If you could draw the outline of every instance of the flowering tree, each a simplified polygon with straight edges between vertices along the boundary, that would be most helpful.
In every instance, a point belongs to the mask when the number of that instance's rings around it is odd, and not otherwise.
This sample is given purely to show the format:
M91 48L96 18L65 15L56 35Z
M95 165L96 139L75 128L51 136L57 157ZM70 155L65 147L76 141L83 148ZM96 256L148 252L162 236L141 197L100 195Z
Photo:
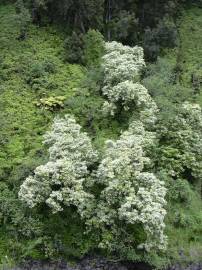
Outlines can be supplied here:
M87 206L88 208L93 201L93 195L88 193L85 188L86 180L89 176L90 172L89 167L92 166L97 159L97 154L93 149L89 138L86 133L80 131L81 127L78 125L73 117L66 115L64 119L56 118L53 124L51 131L44 136L44 143L50 145L49 152L49 160L46 164L36 168L33 176L28 177L21 186L19 193L19 197L28 204L29 207L33 207L40 203L45 202L50 207L54 213L63 210L63 206L76 205L82 217L86 212Z
M143 50L142 48L137 46L133 47L125 46L120 43L114 41L112 42L106 42L105 45L106 53L103 57L103 63L104 73L105 77L104 82L106 85L110 85L112 86L126 80L134 81L138 81L141 69L145 66Z
M131 224L135 226L140 223L146 235L146 241L138 245L139 248L145 248L148 252L151 248L164 249L166 245L166 238L164 234L164 219L166 212L164 208L165 204L165 196L166 190L163 182L158 179L152 172L147 172L145 169L150 161L146 154L145 149L153 144L154 134L145 130L143 124L139 121L135 121L130 124L129 130L124 132L116 142L112 141L107 141L104 155L97 171L97 182L103 186L100 197L100 201L97 207L95 216L90 222L102 231L102 239L100 246L111 249L118 246L121 238L122 245L127 244L128 240L126 232L127 225ZM112 233L112 239L105 238L107 231ZM132 246L136 240L130 235L130 240ZM122 221L121 229L119 226ZM119 240L116 239L119 235Z
M109 113L114 116L117 106L121 105L124 110L130 110L131 105L135 105L137 110L141 112L142 121L153 122L153 117L157 110L155 102L153 101L146 88L138 82L140 73L142 69L145 65L143 51L141 47L133 47L125 46L120 43L116 42L107 42L105 48L106 46L106 53L103 58L103 62L102 67L104 71L104 86L102 90L103 95L108 99L104 104L103 110L106 114Z

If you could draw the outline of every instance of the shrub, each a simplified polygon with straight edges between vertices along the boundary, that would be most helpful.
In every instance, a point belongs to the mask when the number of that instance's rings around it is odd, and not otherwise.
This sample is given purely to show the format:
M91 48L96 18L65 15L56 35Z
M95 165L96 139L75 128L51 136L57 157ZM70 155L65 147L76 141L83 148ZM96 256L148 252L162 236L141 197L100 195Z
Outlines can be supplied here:
M103 56L104 52L104 38L100 32L96 30L89 30L84 36L84 51L83 62L89 67L95 67L100 65L102 56Z
M193 197L194 194L192 190L191 189L190 184L184 179L178 179L178 181L174 181L170 186L169 192L168 194L170 199L176 202L181 203L188 205L191 201Z
M202 170L201 164L202 160L202 114L201 107L197 104L193 104L185 102L178 109L175 114L172 115L169 120L165 119L161 122L159 122L158 129L161 145L158 151L158 168L166 169L169 175L176 178L186 179L192 183L198 183L199 187L201 186Z

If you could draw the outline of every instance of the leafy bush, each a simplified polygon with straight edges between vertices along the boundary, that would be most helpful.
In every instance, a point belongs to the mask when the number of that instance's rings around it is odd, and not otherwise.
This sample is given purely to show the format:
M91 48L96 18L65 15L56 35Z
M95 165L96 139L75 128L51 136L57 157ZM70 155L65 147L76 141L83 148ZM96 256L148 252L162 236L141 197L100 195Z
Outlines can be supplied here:
M37 63L33 63L29 72L30 72L30 79L29 79L30 81L34 79L39 78L43 76L44 76L45 72L45 69L42 63L40 62L35 62Z
M85 34L79 34L75 32L73 32L71 36L68 36L65 40L64 46L65 50L66 60L71 63L76 63L83 64L89 67L93 67L101 65L100 64L101 58L104 52L104 38L100 32L96 30L90 30Z
M83 36L82 34L78 34L75 32L73 32L71 36L68 36L65 40L64 44L65 52L65 57L68 62L73 63L78 63L82 64L83 62L83 45L84 47L83 40Z
M151 64L146 68L144 76L142 83L148 90L150 94L154 99L157 105L161 112L161 118L163 114L167 120L170 114L175 113L175 107L179 104L186 101L191 99L193 93L192 89L184 85L180 84L179 80L180 78L180 72L177 61L174 57L166 56L168 57L159 57L155 64Z
M178 179L178 181L174 181L170 186L169 193L169 199L176 201L174 202L182 203L187 205L191 202L194 195L193 190L191 190L191 188L189 184L186 180Z
M163 120L159 127L159 137L161 144L158 151L158 169L162 168L167 170L168 174L173 177L177 179L179 178L186 179L192 183L198 184L200 189L201 184L202 170L201 171L202 141L202 116L201 107L197 104L193 104L186 102L181 105L176 114L172 116L169 120Z

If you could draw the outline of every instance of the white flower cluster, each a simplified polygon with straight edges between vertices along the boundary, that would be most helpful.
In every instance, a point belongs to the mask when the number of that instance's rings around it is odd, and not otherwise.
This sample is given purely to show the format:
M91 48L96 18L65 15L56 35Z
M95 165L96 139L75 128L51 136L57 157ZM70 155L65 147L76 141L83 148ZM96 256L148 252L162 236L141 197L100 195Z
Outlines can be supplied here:
M105 79L104 83L112 86L117 84L120 82L127 80L133 81L137 79L138 79L139 74L141 69L145 66L143 50L141 47L135 46L136 47L125 46L120 43L114 41L112 42L106 42L105 46L106 52L106 53L103 57L103 64Z
M64 119L55 119L52 128L52 130L45 135L45 143L51 145L49 149L50 157L48 163L45 164L36 168L33 176L28 177L21 186L19 193L19 197L29 205L30 208L42 202L46 202L51 207L53 212L63 211L63 205L70 206L68 205L73 205L77 206L79 212L82 216L86 214L87 209L93 201L93 195L92 195L85 191L85 183L86 179L89 175L88 167L92 165L97 159L97 154L93 149L89 138L86 133L82 133L80 125L76 124L76 120L67 114Z
M160 181L153 173L144 172L145 166L150 160L146 157L144 148L153 143L153 134L149 132L145 131L143 124L139 121L131 123L129 130L124 132L116 142L107 140L105 153L97 171L97 181L104 186L104 188L101 193L100 202L96 211L96 216L94 216L92 223L97 225L101 230L108 226L112 227L116 225L116 230L111 229L115 232L118 228L116 222L125 221L126 224L139 224L141 223L147 236L146 242L139 245L139 248L145 248L148 252L151 248L164 249L166 245L166 238L164 234L164 219L166 212L164 208L166 202L164 198L166 193L164 182ZM100 246L104 246L107 244L102 242Z
M197 126L194 128L198 131L202 129L202 110L199 104L192 103L186 102L185 101L182 105L181 115L183 115L186 120L186 123L193 127L197 122Z
M103 95L107 97L108 101L104 102L103 110L106 114L111 113L109 114L114 115L118 104L121 104L125 110L129 110L131 103L132 102L137 108L141 112L140 115L142 121L153 122L155 113L157 111L157 107L155 103L152 99L147 90L144 86L137 82L139 77L140 72L145 64L143 56L143 49L140 47L134 47L124 46L120 43L113 41L115 42L106 43L106 53L103 58L104 82L104 86L102 90Z
M72 160L79 161L86 161L87 165L97 158L97 154L92 148L91 140L85 132L81 132L81 125L77 124L74 118L70 115L67 115L63 118L56 118L53 123L51 131L46 133L44 136L44 143L48 145L53 145L49 148L50 160L54 160L68 157Z

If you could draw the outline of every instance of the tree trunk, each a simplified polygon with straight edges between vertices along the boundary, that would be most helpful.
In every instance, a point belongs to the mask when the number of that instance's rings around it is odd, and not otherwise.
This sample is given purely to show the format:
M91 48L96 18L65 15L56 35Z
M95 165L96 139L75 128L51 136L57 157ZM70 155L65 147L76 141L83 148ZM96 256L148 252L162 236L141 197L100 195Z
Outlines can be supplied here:
M107 33L107 40L110 41L111 39L111 30L109 25L111 20L111 14L112 4L112 0L108 0L107 2L106 9L107 9L106 13L106 17Z

